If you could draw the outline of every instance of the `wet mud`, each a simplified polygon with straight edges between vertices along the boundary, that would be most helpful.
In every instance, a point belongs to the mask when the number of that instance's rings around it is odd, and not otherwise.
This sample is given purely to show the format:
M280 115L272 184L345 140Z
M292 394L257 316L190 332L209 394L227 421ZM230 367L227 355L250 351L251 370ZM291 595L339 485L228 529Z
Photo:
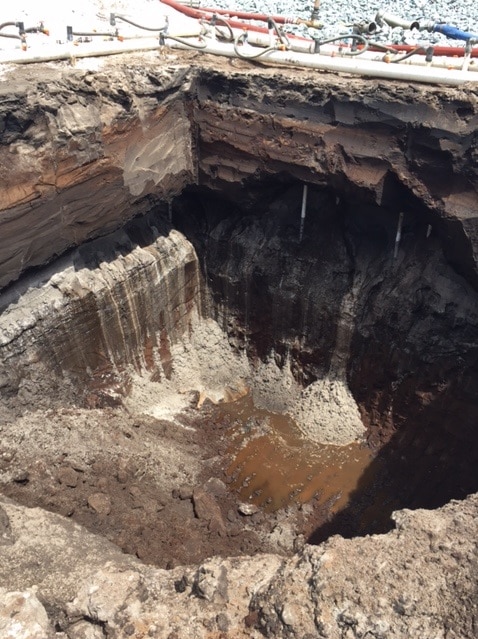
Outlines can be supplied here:
M255 408L251 399L248 395L223 409L234 415L235 425L228 453L232 460L227 469L227 474L231 481L230 485L240 496L243 501L249 501L270 512L295 504L304 504L314 499L317 506L328 504L329 513L337 512L347 505L350 496L371 459L371 452L363 442L343 446L321 445L309 441L303 436L292 418Z

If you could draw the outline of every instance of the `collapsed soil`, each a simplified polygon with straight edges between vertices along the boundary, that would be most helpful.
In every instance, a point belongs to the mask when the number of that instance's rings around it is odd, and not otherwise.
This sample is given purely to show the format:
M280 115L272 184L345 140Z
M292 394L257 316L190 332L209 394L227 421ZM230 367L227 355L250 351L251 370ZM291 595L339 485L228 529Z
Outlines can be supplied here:
M225 556L251 555L261 552L291 553L305 528L306 517L312 513L310 507L294 506L275 513L253 508L245 515L238 494L227 487L231 480L227 475L228 457L226 453L233 420L208 401L200 410L194 407L197 397L191 395L191 407L170 421L142 415L132 415L123 407L54 409L29 413L8 422L2 427L2 442L0 454L0 489L3 494L26 506L38 506L71 518L91 531L107 538L127 553L135 555L145 562L164 568L199 562L213 555Z
M101 405L101 401L112 401L112 394L101 396L97 390L86 394L86 401L100 403L92 409L78 406L45 408L45 396L36 411L19 411L16 400L3 404L0 452L0 493L28 507L40 507L68 517L146 563L169 569L180 565L197 564L214 555L223 557L269 553L290 555L306 542L319 543L336 533L346 537L388 532L393 526L392 512L404 507L437 507L443 497L454 497L453 481L439 493L429 490L435 476L451 477L452 469L436 458L436 449L446 445L436 440L434 449L425 454L406 436L402 444L374 452L365 444L336 448L331 456L318 457L313 444L296 442L293 434L279 431L272 437L270 423L274 416L255 409L243 398L225 405L200 400L198 392L162 398L165 415L182 404L183 410L162 420L133 409L135 403L116 396L115 406ZM464 492L468 492L466 479L473 476L465 463L460 477ZM7 405L17 406L17 410L6 410ZM284 506L275 509L281 498Z

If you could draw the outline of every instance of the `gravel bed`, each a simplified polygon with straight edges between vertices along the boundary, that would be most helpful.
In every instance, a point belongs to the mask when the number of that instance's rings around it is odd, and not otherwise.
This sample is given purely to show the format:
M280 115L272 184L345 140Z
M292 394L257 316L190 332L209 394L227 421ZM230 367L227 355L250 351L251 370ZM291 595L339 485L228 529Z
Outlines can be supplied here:
M465 31L475 34L478 40L478 5L475 0L450 0L444 1L404 0L399 4L394 0L382 0L382 2L366 2L362 0L322 0L319 11L319 21L325 25L321 31L311 30L311 34L327 37L350 32L350 25L359 22L374 22L378 10L383 10L407 21L423 23L432 22L444 22ZM240 8L247 11L305 18L310 18L313 2L304 3L297 0L219 0L216 2L202 0L202 6L219 6L225 8ZM415 30L405 30L401 28L390 29L386 26L374 36L375 40L399 43L422 44L451 44L463 47L464 41L449 40L441 34ZM305 35L310 33L308 29L302 28L298 31Z

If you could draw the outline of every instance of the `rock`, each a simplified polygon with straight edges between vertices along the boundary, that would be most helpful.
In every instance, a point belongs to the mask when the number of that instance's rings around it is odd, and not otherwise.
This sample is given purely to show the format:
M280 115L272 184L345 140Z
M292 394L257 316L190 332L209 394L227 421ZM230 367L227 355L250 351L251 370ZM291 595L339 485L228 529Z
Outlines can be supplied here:
M193 497L194 512L197 518L209 522L209 530L214 533L218 533L220 536L224 536L228 533L226 527L221 510L214 496L202 488L194 488Z
M390 636L445 637L451 625L455 637L472 637L476 613L463 614L473 592L477 569L471 559L476 551L476 542L469 537L478 533L478 523L468 519L467 532L461 527L463 520L453 514L456 502L436 511L399 511L395 516L399 528L385 535L347 540L337 536L317 547L305 545L295 558L287 561L268 585L254 596L251 611L258 613L258 623L266 637L283 638L294 636L321 636L333 639L372 636L386 638ZM452 545L463 550L462 557L453 557L449 547L438 555L429 553L431 543L436 547L437 539L442 548ZM470 514L478 505L478 496L474 495L460 506ZM451 573L462 576L450 592L450 579L441 576ZM306 583L310 594L305 597L303 588Z
M118 482L122 484L126 484L129 478L129 473L127 469L123 467L123 468L120 467L117 471L116 477L117 477Z
M28 483L30 479L30 474L28 470L26 470L20 469L15 472L12 477L13 482L24 485Z
M275 526L271 533L270 538L271 542L277 546L280 550L288 552L292 552L294 550L295 538L295 534L291 526L285 523L283 523Z
M9 638L16 639L53 639L54 634L45 609L35 595L29 591L19 592L21 591L10 592L0 589L0 636L5 639Z
M223 481L216 477L210 477L204 485L205 490L210 493L216 497L221 497L227 493L227 486Z
M229 628L230 624L228 616L224 613L219 613L216 618L216 621L218 629L222 632L227 632Z
M179 487L178 491L178 495L181 500L192 499L193 495L193 490L191 486L184 484Z
M104 634L102 628L95 624L85 621L81 621L68 627L67 634L68 639L104 639Z
M260 508L256 505L251 503L240 503L238 506L238 511L243 515L247 516L251 516L259 512Z
M224 565L217 565L217 562L211 562L200 567L195 576L193 584L193 592L199 597L207 600L211 602L217 602L226 603L229 601L228 592L228 585L227 570Z
M111 499L107 494L103 493L94 493L88 497L88 504L97 514L102 515L108 515L111 511Z
M4 508L0 506L0 546L14 543L14 539L8 515Z
M209 521L208 528L210 533L219 535L221 537L227 537L227 529L221 514L217 513L212 515Z
M76 487L78 484L78 472L73 469L74 468L68 467L64 467L59 469L57 476L58 480L60 483L72 488Z
M14 545L2 547L1 582L7 583L25 576L39 583L39 597L60 614L69 639L98 639L88 626L105 627L112 637L126 637L123 630L128 628L139 634L155 620L155 638L164 639L173 631L179 636L205 639L215 631L224 633L227 639L248 639L258 628L262 636L278 639L325 637L336 639L365 636L387 637L473 637L477 620L475 607L478 496L474 495L461 502L454 502L436 511L402 511L396 514L397 529L387 534L351 539L336 536L317 547L306 545L294 556L286 558L270 555L226 559L217 557L195 566L167 571L140 564L118 552L108 551L104 541L55 515L2 503L16 530L26 529L20 553ZM21 597L13 609L9 602L5 616L5 589L0 596L3 639L11 611L28 610L30 593L14 593ZM37 639L49 639L46 612L33 597L33 608L28 615L28 623L35 619L43 629ZM40 546L47 555L48 565L33 575L31 564ZM98 554L85 560L85 550L91 551L92 543ZM60 585L65 578L70 579L70 586ZM65 574L69 565L74 575Z
M128 596L139 585L140 577L138 572L131 570L124 571L119 567L109 566L95 572L86 582L82 584L77 595L71 606L71 610L76 612L80 611L90 616L96 621L105 622L113 618L124 604Z

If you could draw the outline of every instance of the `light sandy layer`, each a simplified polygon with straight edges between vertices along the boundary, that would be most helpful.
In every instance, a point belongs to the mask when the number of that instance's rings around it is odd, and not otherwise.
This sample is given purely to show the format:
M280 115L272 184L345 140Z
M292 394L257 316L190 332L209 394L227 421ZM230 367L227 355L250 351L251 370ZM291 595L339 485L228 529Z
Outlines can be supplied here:
M304 389L294 380L288 360L283 368L279 368L272 357L266 362L261 362L251 365L244 353L238 354L231 349L226 335L214 320L199 318L196 313L192 322L193 329L190 335L172 347L173 371L171 378L158 383L136 376L131 396L125 402L131 410L142 412L158 418L174 419L179 412L190 404L192 391L199 393L199 405L207 398L216 403L242 396L250 389L256 406L277 413L286 413L292 416L305 436L317 443L344 445L360 439L364 431L357 405L344 380L331 377L316 381Z

